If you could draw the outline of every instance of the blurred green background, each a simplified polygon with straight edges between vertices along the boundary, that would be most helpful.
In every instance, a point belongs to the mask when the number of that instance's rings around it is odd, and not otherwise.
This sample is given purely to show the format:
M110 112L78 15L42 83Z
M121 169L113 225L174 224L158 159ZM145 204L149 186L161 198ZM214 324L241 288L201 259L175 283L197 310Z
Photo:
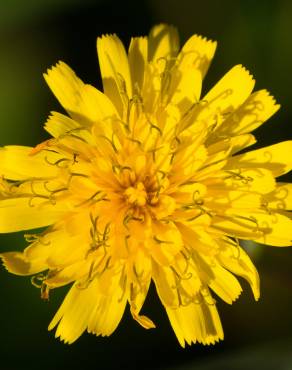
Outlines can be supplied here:
M91 0L1 0L0 8L0 145L13 144L34 145L48 137L41 127L51 110L62 110L42 79L42 73L59 59L67 62L83 80L101 87L95 48L95 36L116 31L125 43L129 42L130 36L147 34L151 26L158 22L167 22L179 27L182 43L195 32L219 41L219 47L205 83L205 91L209 88L233 65L240 63L247 67L256 78L257 89L267 88L283 106L280 112L261 128L257 130L258 147L292 137L292 2L288 0L271 1L231 0L216 1L158 0L139 1ZM156 330L146 331L131 319L128 310L116 332L109 338L99 338L85 334L74 345L68 346L55 339L53 333L48 333L46 328L68 289L54 291L49 302L45 302L40 299L38 290L31 285L29 278L22 278L10 275L1 267L0 274L0 290L1 294L0 313L1 320L0 341L0 370L25 369L156 369L239 370L243 369L292 370L292 249L266 247L250 245L250 249L261 276L262 296L259 302L255 303L248 286L242 281L244 292L238 301L231 306L219 301L218 305L225 332L225 341L213 347L194 345L183 350L179 346L153 288L145 305L145 310L158 326ZM0 237L1 251L23 249L25 243L21 234Z

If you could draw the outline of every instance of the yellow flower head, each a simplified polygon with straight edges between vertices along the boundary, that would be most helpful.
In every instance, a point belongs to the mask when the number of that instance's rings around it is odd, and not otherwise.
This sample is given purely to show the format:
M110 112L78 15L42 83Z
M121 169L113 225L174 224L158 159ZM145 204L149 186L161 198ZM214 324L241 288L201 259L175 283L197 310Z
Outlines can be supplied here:
M96 41L104 92L82 82L65 63L60 62L44 75L47 83L68 114L52 113L45 125L52 138L34 147L8 146L0 149L0 233L47 227L38 234L24 234L30 245L22 252L1 253L7 271L20 275L33 275L32 282L40 288L42 297L48 299L50 289L73 283L64 301L49 326L50 330L57 326L56 336L68 343L74 342L85 330L96 335L108 336L117 328L128 302L134 319L146 329L155 327L154 323L140 312L152 280L180 344L202 343L211 345L224 337L212 291L230 305L241 293L240 284L233 274L244 277L251 286L255 299L259 299L259 279L256 269L238 241L245 239L276 246L289 246L292 238L292 225L287 209L292 209L292 185L285 183L276 183L275 178L289 171L292 166L292 140L241 154L236 154L256 142L255 137L250 133L277 111L279 107L265 89L252 93L255 81L240 64L232 68L205 96L201 97L202 82L215 51L216 43L196 35L192 36L179 51L177 31L172 26L158 25L151 30L149 37L132 38L128 53L116 35L104 35Z

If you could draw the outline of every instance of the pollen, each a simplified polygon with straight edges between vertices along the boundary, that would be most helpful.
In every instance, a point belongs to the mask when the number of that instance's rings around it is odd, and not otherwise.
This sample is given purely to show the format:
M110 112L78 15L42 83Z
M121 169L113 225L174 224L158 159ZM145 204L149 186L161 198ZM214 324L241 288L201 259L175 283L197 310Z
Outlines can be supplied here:
M135 186L131 186L126 189L124 193L129 203L132 204L139 206L143 206L146 204L147 200L147 193L144 186L142 182L138 182Z

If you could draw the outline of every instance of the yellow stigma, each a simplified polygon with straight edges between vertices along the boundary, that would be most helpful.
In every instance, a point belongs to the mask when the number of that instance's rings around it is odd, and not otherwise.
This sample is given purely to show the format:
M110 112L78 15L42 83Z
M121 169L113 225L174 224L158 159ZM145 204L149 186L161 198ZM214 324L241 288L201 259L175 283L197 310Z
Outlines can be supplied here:
M144 186L142 182L138 182L135 186L135 187L132 186L127 188L124 193L126 195L128 202L134 204L138 206L143 206L146 204L147 198L147 193Z

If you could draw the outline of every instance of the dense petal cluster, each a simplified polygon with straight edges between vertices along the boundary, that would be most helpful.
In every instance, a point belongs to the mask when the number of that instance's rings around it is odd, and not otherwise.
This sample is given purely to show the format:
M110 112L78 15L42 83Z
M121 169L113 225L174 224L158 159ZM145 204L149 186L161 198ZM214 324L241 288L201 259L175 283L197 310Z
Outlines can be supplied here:
M252 92L256 81L240 64L231 69L205 96L201 97L202 82L215 51L216 43L196 35L192 36L180 50L177 32L172 26L158 25L151 30L149 37L133 37L127 53L117 35L104 35L96 41L104 92L82 82L65 63L60 62L45 74L45 80L69 116L53 112L44 126L52 138L34 147L6 146L0 150L0 232L5 233L46 227L38 233L24 234L29 244L23 252L2 253L1 257L8 271L20 275L32 275L32 282L40 288L42 297L47 299L50 290L71 283L71 287L48 329L57 327L56 336L71 344L85 331L104 336L110 335L121 321L127 302L134 319L146 329L156 327L151 319L140 313L152 280L181 346L194 343L212 344L224 337L212 291L230 305L241 294L241 287L234 274L245 278L251 286L255 299L259 299L259 280L257 272L249 257L239 244L239 240L250 240L274 246L289 246L292 238L292 224L287 210L292 209L292 186L286 183L276 183L275 178L286 173L292 168L291 140L264 148L237 154L257 141L251 133L280 108L266 90Z

